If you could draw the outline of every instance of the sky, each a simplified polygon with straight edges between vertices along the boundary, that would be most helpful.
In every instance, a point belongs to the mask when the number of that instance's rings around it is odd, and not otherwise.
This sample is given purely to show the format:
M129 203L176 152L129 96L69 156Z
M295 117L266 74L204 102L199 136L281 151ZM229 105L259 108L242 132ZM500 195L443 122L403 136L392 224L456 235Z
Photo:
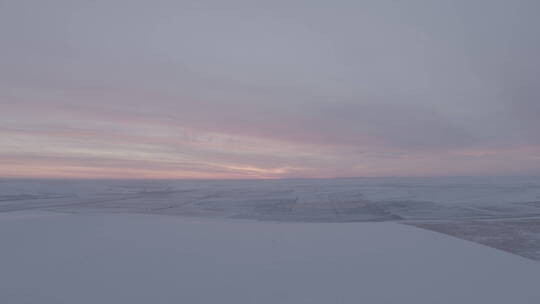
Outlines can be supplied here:
M534 0L366 0L274 0L270 1L218 0L0 0L0 178L241 178L318 178L376 176L540 175L540 1Z

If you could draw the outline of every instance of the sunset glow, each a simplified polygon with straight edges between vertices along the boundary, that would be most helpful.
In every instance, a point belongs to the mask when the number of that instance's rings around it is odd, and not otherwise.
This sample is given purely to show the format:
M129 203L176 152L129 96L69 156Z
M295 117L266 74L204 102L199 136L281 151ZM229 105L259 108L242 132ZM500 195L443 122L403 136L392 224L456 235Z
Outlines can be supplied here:
M0 177L33 178L136 178L177 179L310 178L370 176L522 175L540 174L540 88L538 82L540 43L536 36L538 4L533 1L491 2L487 11L480 1L454 1L434 6L423 1L392 2L382 1L343 2L328 4L305 1L273 1L259 6L236 0L228 2L166 1L88 1L55 0L54 6L48 1L9 1L0 3L0 36L3 40L0 61Z

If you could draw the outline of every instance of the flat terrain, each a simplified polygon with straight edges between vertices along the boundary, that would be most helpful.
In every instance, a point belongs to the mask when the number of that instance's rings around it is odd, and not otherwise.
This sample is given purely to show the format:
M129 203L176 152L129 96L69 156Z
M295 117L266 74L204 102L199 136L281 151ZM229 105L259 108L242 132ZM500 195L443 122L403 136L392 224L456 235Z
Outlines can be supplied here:
M243 220L190 218L174 216L125 214L63 214L38 211L0 213L0 239L2 243L0 254L0 302L13 304L32 303L52 304L67 303L89 304L100 303L252 303L267 304L368 303L372 304L405 303L425 304L486 303L494 304L521 303L540 303L540 264L514 255L426 230L394 223L284 223Z
M245 219L282 222L399 222L447 234L517 254L531 259L540 260L540 177L504 178L462 178L371 178L307 180L221 181L130 181L112 180L108 181L24 180L0 180L0 213L9 213L17 211L47 211L78 214L136 213L214 218Z

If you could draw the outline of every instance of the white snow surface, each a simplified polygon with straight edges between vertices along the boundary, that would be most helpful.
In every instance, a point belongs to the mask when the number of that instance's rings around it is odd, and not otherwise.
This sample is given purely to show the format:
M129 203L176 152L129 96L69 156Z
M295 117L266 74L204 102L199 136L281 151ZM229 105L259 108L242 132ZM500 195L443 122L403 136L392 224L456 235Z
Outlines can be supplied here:
M540 303L540 263L511 254L425 230L390 222L374 223L284 223L229 219L188 218L179 216L131 214L63 214L38 211L0 212L0 303L18 304L27 303L53 304L138 303L259 303L285 304L348 303L407 303L416 304L473 303L477 304Z
M171 214L207 217L240 218L280 221L319 221L342 222L365 221L428 220L449 220L503 218L521 218L540 217L540 177L458 177L454 178L361 178L339 179L301 180L190 181L98 180L0 180L0 213L25 210L42 210L81 213L136 213Z

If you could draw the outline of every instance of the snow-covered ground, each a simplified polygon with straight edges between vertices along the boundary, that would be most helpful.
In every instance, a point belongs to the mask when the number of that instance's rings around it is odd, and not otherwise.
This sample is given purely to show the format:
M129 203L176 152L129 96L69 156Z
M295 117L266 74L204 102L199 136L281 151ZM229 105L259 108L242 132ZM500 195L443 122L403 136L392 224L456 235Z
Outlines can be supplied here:
M504 178L463 178L372 178L305 180L202 181L121 181L33 180L0 180L0 212L23 210L54 210L66 212L125 212L194 215L220 217L236 217L267 220L288 221L328 221L333 222L366 221L503 218L540 216L540 177Z
M394 223L282 223L245 220L192 218L158 215L116 214L63 214L38 211L0 213L0 303L80 304L89 303L255 303L308 304L325 303L416 303L490 303L540 303L540 263L507 253L426 230Z
M540 177L455 177L450 178L367 178L304 180L300 179L282 180L205 181L153 180L0 180L0 213L19 211L50 211L81 214L128 213L176 215L209 218L236 218L288 222L346 222L391 221L409 224L459 237L540 261Z
M533 260L540 260L540 178L523 177L519 178L368 178L321 180L284 180L244 181L0 180L0 303L189 303L490 303L540 303L540 263Z

